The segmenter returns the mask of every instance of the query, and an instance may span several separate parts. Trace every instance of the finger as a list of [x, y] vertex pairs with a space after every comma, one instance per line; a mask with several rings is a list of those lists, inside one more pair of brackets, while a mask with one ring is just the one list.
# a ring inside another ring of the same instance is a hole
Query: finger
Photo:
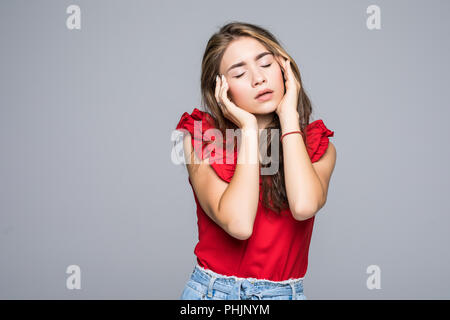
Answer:
[[225, 88], [226, 80], [224, 77], [224, 75], [221, 75], [220, 78], [220, 82], [221, 84], [219, 89], [218, 100], [221, 104], [221, 107], [224, 114], [225, 114], [228, 112], [227, 107], [228, 109], [227, 102], [224, 98], [224, 94]]
[[222, 93], [226, 92], [227, 88], [227, 83], [226, 78], [223, 74], [222, 77], [222, 82], [223, 84], [222, 89], [223, 89]]
[[301, 85], [297, 78], [296, 78], [292, 69], [292, 65], [290, 60], [288, 60], [287, 63], [287, 67], [289, 76], [292, 80], [294, 83], [294, 85], [300, 88], [301, 86]]
[[234, 107], [234, 106], [228, 96], [229, 86], [227, 80], [224, 75], [223, 81], [224, 85], [223, 86], [222, 98], [225, 103], [226, 103], [228, 108]]
[[291, 77], [291, 74], [289, 73], [293, 70], [290, 69], [290, 60], [286, 59], [285, 62], [285, 67], [287, 79], [288, 82]]
[[221, 86], [219, 96], [221, 100], [221, 101], [226, 102], [225, 98], [226, 98], [227, 89], [227, 85], [225, 76], [223, 74], [221, 77]]
[[224, 76], [223, 83], [221, 94], [221, 101], [223, 102], [225, 111], [227, 112], [227, 115], [231, 116], [231, 115], [233, 111], [233, 105], [230, 101], [228, 97], [228, 88], [229, 90], [228, 84], [225, 77]]
[[227, 111], [225, 108], [225, 104], [222, 98], [221, 99], [222, 94], [221, 94], [224, 82], [223, 81], [223, 77], [218, 75], [217, 76], [218, 81], [217, 84], [218, 84], [216, 87], [216, 100], [219, 107], [222, 111], [224, 115], [228, 112]]
[[299, 83], [293, 72], [292, 67], [291, 61], [289, 60], [286, 61], [286, 66], [288, 78], [287, 82], [292, 82], [294, 86], [298, 84]]
[[285, 81], [287, 80], [287, 75], [286, 62], [286, 58], [282, 57], [279, 59], [281, 59], [279, 63], [281, 68], [283, 72], [283, 76]]
[[233, 103], [228, 99], [228, 88], [229, 90], [228, 84], [224, 75], [222, 75], [222, 85], [220, 93], [220, 97], [223, 104], [223, 112], [231, 121], [236, 122], [237, 119], [233, 116], [233, 112], [235, 107]]
[[216, 75], [216, 80], [215, 95], [216, 101], [219, 101], [219, 95], [221, 84], [221, 83], [220, 79], [218, 75]]

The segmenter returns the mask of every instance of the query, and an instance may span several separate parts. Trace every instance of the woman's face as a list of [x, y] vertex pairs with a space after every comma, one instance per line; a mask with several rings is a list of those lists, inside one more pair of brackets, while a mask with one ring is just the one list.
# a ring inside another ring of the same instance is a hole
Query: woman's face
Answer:
[[[241, 37], [230, 44], [225, 51], [220, 66], [220, 73], [226, 77], [229, 86], [228, 95], [231, 101], [241, 108], [253, 114], [267, 114], [275, 111], [284, 94], [284, 81], [281, 67], [273, 54], [268, 51], [258, 40], [250, 37]], [[269, 89], [273, 91], [272, 95], [269, 100], [262, 101], [255, 98], [259, 92], [265, 89]]]

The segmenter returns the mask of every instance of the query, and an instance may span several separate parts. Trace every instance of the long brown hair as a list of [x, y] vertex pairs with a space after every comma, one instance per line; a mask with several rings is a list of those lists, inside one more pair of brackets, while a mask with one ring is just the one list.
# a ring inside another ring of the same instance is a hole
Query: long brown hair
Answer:
[[[215, 122], [216, 128], [220, 130], [225, 138], [225, 129], [239, 129], [234, 123], [225, 117], [217, 103], [215, 96], [215, 78], [219, 71], [219, 67], [224, 53], [229, 44], [240, 37], [251, 37], [259, 41], [276, 57], [280, 56], [290, 59], [292, 71], [299, 82], [301, 86], [297, 107], [299, 115], [300, 128], [303, 134], [303, 139], [306, 145], [306, 135], [305, 128], [309, 124], [309, 120], [312, 110], [310, 100], [304, 91], [299, 70], [295, 62], [283, 48], [273, 34], [258, 25], [240, 22], [231, 22], [222, 26], [219, 31], [211, 36], [206, 46], [202, 61], [201, 80], [201, 94], [202, 104], [211, 115]], [[279, 169], [275, 175], [263, 175], [262, 178], [263, 205], [275, 212], [279, 213], [283, 210], [289, 208], [285, 186], [283, 162], [283, 151], [281, 143], [279, 149]], [[267, 133], [267, 149], [270, 154], [271, 148], [271, 140], [270, 129], [278, 129], [281, 133], [280, 122], [278, 116], [274, 111], [274, 118], [271, 124], [266, 127]], [[264, 167], [269, 167], [271, 163], [260, 166]]]

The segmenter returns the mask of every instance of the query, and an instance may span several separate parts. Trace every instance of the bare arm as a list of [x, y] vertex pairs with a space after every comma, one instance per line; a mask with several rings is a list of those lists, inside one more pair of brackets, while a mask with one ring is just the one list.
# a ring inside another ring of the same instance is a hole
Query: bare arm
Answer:
[[[329, 181], [335, 164], [336, 154], [334, 146], [330, 143], [327, 151], [320, 160], [312, 164], [302, 137], [298, 134], [291, 134], [283, 137], [283, 150], [285, 177], [286, 190], [290, 208], [293, 215], [296, 220], [305, 220], [311, 218], [325, 204], [327, 195]], [[300, 130], [299, 123], [299, 114], [296, 112], [284, 116], [280, 121], [281, 123], [282, 134], [287, 132]]]
[[259, 172], [258, 149], [258, 128], [242, 128], [242, 134], [241, 145], [239, 150], [236, 169], [232, 178], [219, 203], [219, 211], [232, 216], [230, 228], [234, 230], [240, 230], [247, 239], [251, 235], [258, 205], [259, 195]]
[[184, 139], [185, 156], [189, 159], [191, 163], [187, 165], [190, 179], [200, 204], [203, 209], [208, 216], [230, 235], [241, 240], [245, 240], [251, 236], [259, 199], [259, 171], [258, 152], [258, 131], [254, 127], [242, 128], [242, 137], [235, 171], [230, 183], [225, 182], [217, 175], [209, 164], [209, 159], [199, 160], [193, 150], [191, 139], [191, 135], [186, 135]]

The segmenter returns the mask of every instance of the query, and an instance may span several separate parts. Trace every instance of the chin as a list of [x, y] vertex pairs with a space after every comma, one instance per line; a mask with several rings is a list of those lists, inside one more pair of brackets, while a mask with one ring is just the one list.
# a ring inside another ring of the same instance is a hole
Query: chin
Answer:
[[254, 108], [254, 113], [259, 114], [268, 114], [276, 111], [278, 105], [279, 104], [273, 101], [268, 101], [268, 102], [261, 104], [260, 104]]

